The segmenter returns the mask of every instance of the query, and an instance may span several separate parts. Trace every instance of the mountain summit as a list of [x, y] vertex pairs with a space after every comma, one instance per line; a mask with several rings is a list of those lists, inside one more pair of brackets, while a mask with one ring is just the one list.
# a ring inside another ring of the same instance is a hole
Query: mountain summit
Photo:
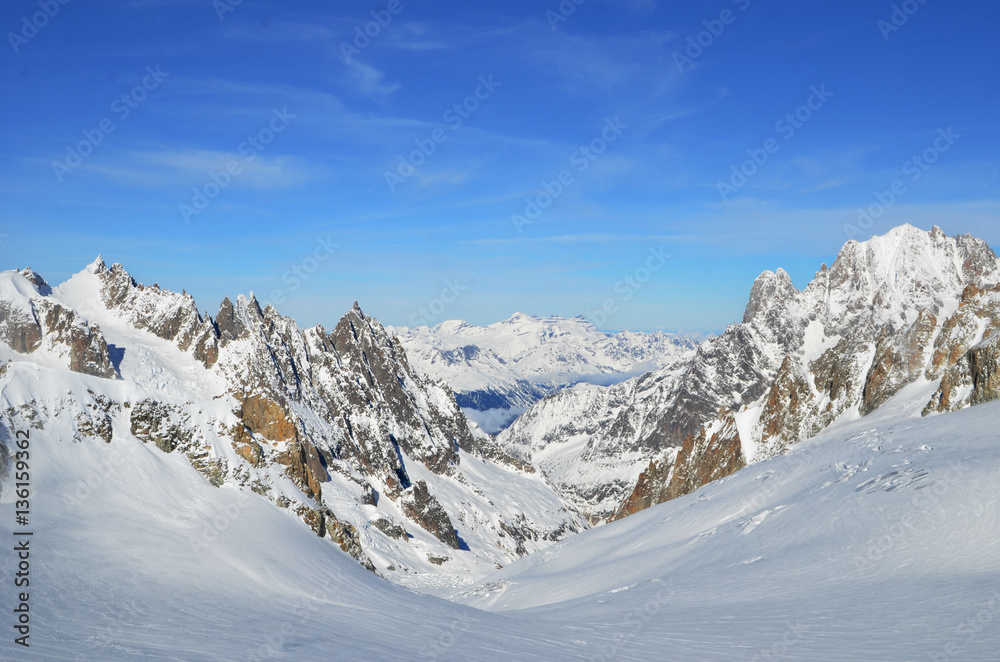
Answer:
[[956, 409], [997, 396], [996, 385], [979, 366], [995, 349], [1000, 328], [1000, 263], [986, 242], [969, 236], [949, 237], [937, 226], [928, 232], [906, 224], [870, 241], [846, 243], [831, 268], [823, 267], [805, 290], [797, 290], [785, 271], [765, 272], [753, 283], [744, 319], [701, 345], [690, 360], [605, 389], [591, 387], [568, 389], [536, 404], [498, 437], [501, 444], [512, 455], [537, 464], [556, 488], [597, 522], [621, 516], [691, 491], [751, 463], [766, 459], [836, 423], [851, 420], [872, 412], [911, 383], [940, 381], [940, 387], [925, 409], [927, 413]]
[[110, 453], [123, 446], [145, 444], [149, 452], [181, 457], [211, 485], [241, 489], [295, 518], [371, 570], [412, 585], [442, 575], [475, 576], [516, 559], [586, 526], [530, 466], [501, 452], [489, 437], [468, 423], [449, 388], [413, 371], [399, 342], [355, 303], [329, 333], [321, 326], [303, 330], [269, 305], [262, 308], [253, 295], [223, 300], [216, 316], [201, 315], [192, 296], [138, 283], [119, 263], [107, 266], [100, 257], [62, 285], [52, 288], [31, 270], [0, 273], [0, 358], [8, 361], [0, 377], [0, 389], [9, 407], [0, 419], [0, 431], [10, 439], [13, 430], [37, 425], [63, 440], [96, 446], [95, 452]]

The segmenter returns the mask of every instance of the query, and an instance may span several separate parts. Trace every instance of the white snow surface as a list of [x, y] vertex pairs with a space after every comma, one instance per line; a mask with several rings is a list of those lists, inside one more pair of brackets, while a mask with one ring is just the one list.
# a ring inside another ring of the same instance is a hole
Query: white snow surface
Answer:
[[[750, 467], [693, 494], [574, 537], [513, 564], [455, 596], [457, 602], [416, 594], [377, 578], [265, 499], [231, 486], [213, 487], [182, 458], [123, 437], [109, 444], [91, 438], [75, 443], [65, 436], [69, 424], [31, 430], [32, 493], [31, 655], [15, 646], [9, 633], [0, 640], [0, 657], [12, 660], [332, 660], [767, 660], [834, 661], [995, 660], [1000, 646], [1000, 447], [996, 442], [1000, 403], [921, 420], [918, 413], [930, 386], [912, 387], [867, 419], [832, 429], [780, 456]], [[0, 386], [4, 402], [56, 387], [43, 368], [21, 364], [9, 369]], [[8, 479], [0, 497], [0, 533], [9, 540], [15, 507]], [[0, 570], [9, 578], [14, 570], [14, 554], [0, 553]], [[84, 387], [93, 378], [62, 375], [59, 390], [74, 378]]]

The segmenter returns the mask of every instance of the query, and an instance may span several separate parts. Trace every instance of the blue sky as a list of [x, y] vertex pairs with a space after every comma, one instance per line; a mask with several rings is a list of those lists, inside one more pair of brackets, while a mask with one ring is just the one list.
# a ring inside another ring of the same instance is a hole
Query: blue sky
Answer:
[[[800, 286], [855, 233], [863, 238], [904, 222], [982, 236], [1000, 246], [1000, 96], [999, 4], [991, 2], [911, 0], [894, 15], [893, 3], [851, 0], [835, 3], [747, 0], [682, 3], [639, 0], [560, 2], [344, 2], [228, 0], [40, 0], [7, 0], [0, 11], [4, 100], [0, 110], [0, 259], [4, 268], [31, 266], [56, 283], [102, 254], [145, 282], [194, 293], [200, 307], [214, 313], [223, 297], [252, 291], [304, 325], [334, 324], [355, 299], [383, 322], [399, 325], [456, 318], [487, 324], [514, 313], [587, 315], [603, 328], [717, 330], [740, 317], [754, 277], [763, 269], [786, 268]], [[853, 234], [859, 208], [872, 205], [898, 185], [886, 212]]]

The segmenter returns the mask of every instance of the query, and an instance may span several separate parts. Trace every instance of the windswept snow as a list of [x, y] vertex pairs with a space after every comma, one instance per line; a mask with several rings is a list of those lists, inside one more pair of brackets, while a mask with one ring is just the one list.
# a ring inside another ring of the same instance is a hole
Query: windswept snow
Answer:
[[[753, 466], [693, 494], [577, 536], [516, 562], [455, 596], [459, 604], [407, 591], [377, 578], [261, 497], [232, 487], [212, 488], [185, 460], [123, 437], [109, 445], [91, 438], [75, 444], [56, 429], [32, 430], [33, 490], [38, 496], [33, 512], [32, 656], [50, 661], [328, 659], [399, 660], [768, 660], [832, 661], [995, 660], [1000, 641], [1000, 450], [996, 442], [1000, 403], [920, 420], [917, 408], [926, 394], [909, 390], [870, 418], [824, 433], [787, 454]], [[9, 488], [0, 499], [0, 522], [6, 531], [15, 510]], [[0, 640], [0, 656], [26, 659], [7, 636]], [[0, 556], [4, 576], [14, 571], [12, 554]], [[18, 383], [45, 388], [20, 374]], [[2, 397], [14, 396], [8, 377]]]

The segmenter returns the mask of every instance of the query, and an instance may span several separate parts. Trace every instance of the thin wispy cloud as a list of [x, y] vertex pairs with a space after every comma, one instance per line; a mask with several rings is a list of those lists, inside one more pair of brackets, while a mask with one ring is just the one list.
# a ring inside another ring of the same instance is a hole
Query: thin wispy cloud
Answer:
[[284, 155], [258, 154], [250, 161], [244, 153], [195, 149], [174, 150], [131, 151], [115, 154], [100, 162], [86, 163], [80, 166], [81, 171], [119, 183], [146, 187], [159, 188], [196, 183], [209, 178], [211, 173], [224, 171], [229, 163], [239, 165], [239, 174], [231, 178], [233, 188], [249, 187], [261, 190], [277, 190], [299, 187], [313, 179], [323, 176], [325, 169], [308, 163], [305, 159]]
[[567, 235], [532, 237], [493, 237], [467, 240], [456, 242], [461, 245], [497, 245], [520, 244], [566, 244], [623, 243], [664, 242], [692, 242], [703, 241], [709, 237], [702, 235], [674, 235], [658, 234], [636, 235], [598, 234], [579, 234], [575, 235]]

